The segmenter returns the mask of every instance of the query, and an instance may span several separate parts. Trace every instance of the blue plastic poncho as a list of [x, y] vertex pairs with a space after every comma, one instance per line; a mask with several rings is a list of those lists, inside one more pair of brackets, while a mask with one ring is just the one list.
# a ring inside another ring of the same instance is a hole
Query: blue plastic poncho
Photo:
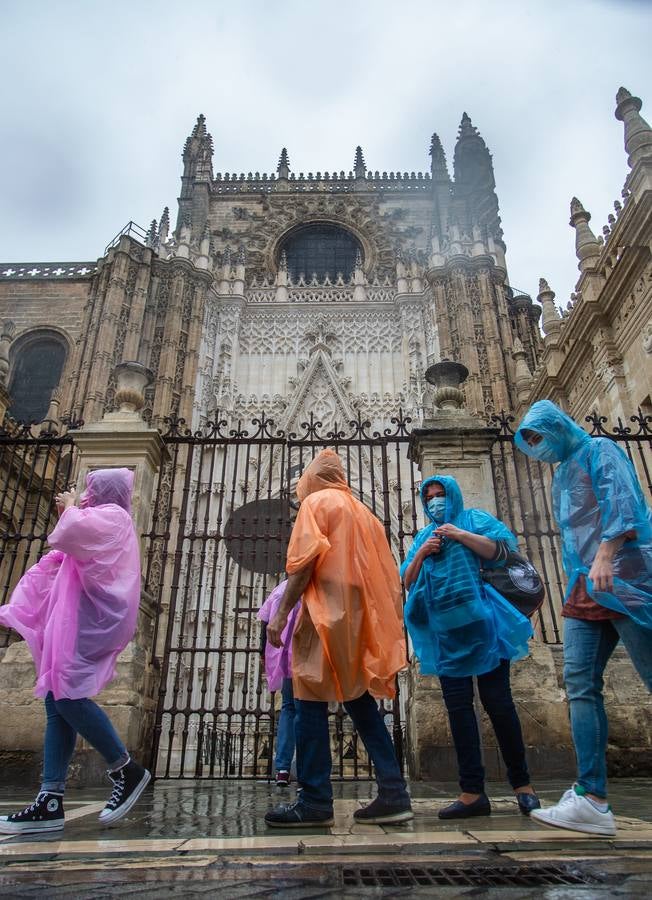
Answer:
[[[635, 538], [627, 540], [614, 559], [614, 587], [612, 592], [597, 592], [590, 578], [586, 580], [588, 594], [602, 606], [627, 615], [644, 627], [652, 628], [652, 514], [645, 500], [633, 466], [621, 449], [609, 438], [592, 438], [554, 403], [544, 400], [535, 403], [526, 414], [516, 434], [515, 441], [520, 450], [532, 457], [560, 463], [554, 472], [552, 489], [553, 511], [561, 532], [563, 565], [568, 578], [567, 599], [580, 575], [587, 576], [600, 543], [630, 532], [635, 533]], [[525, 428], [543, 436], [540, 444], [530, 448], [522, 434]]]
[[[533, 633], [530, 621], [480, 578], [480, 559], [474, 552], [457, 541], [447, 538], [440, 553], [425, 558], [418, 575], [410, 588], [405, 610], [406, 624], [422, 673], [459, 677], [484, 674], [496, 668], [502, 659], [513, 660], [527, 655], [527, 642]], [[437, 475], [424, 481], [420, 492], [425, 514], [431, 523], [418, 532], [401, 568], [402, 577], [418, 549], [436, 530], [437, 524], [429, 512], [424, 498], [427, 486], [437, 481], [444, 487], [446, 494], [446, 508], [444, 520], [473, 533], [506, 542], [510, 549], [517, 549], [517, 540], [505, 525], [488, 513], [478, 509], [464, 509], [460, 487], [454, 477]]]

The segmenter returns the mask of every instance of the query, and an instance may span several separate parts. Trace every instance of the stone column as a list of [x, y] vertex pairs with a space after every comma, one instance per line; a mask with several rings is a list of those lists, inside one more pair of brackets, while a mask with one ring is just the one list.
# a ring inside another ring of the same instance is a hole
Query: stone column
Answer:
[[[143, 551], [142, 535], [148, 530], [157, 472], [166, 451], [160, 434], [147, 426], [138, 413], [144, 404], [143, 390], [151, 382], [151, 372], [138, 363], [125, 362], [116, 367], [115, 374], [118, 388], [115, 399], [118, 410], [105, 415], [102, 420], [85, 427], [75, 434], [75, 444], [79, 452], [77, 468], [77, 486], [82, 489], [88, 472], [97, 468], [128, 467], [135, 472], [132, 512], [137, 532], [141, 537], [141, 555]], [[119, 657], [114, 681], [95, 699], [105, 708], [121, 737], [136, 758], [148, 764], [158, 693], [158, 671], [151, 666], [151, 648], [155, 610], [153, 601], [143, 590], [136, 633], [132, 641]], [[0, 720], [0, 781], [15, 781], [18, 776], [22, 783], [37, 785], [42, 758], [42, 747], [45, 721], [42, 701], [33, 698], [34, 672], [30, 655], [24, 642], [11, 644], [0, 661], [0, 705], [4, 712]], [[78, 785], [99, 784], [105, 761], [81, 739], [70, 772], [70, 782]]]
[[[437, 473], [453, 475], [460, 484], [466, 507], [478, 507], [496, 515], [496, 497], [490, 454], [498, 432], [464, 410], [464, 394], [460, 387], [469, 372], [462, 364], [445, 360], [430, 367], [426, 372], [426, 380], [433, 386], [435, 407], [432, 417], [424, 420], [422, 428], [415, 429], [410, 446], [411, 457], [419, 466], [423, 480]], [[531, 769], [550, 775], [571, 775], [574, 761], [560, 671], [561, 649], [532, 640], [530, 657], [513, 666], [512, 679], [513, 694], [520, 716]], [[409, 770], [413, 778], [457, 781], [457, 765], [447, 714], [437, 677], [420, 675], [418, 664], [415, 660], [410, 668], [407, 715]], [[505, 772], [492, 728], [484, 712], [479, 711], [487, 778], [505, 781]]]
[[15, 332], [15, 328], [14, 323], [9, 320], [4, 320], [0, 325], [0, 429], [2, 426], [5, 415], [11, 401], [8, 391], [9, 355], [9, 348]]

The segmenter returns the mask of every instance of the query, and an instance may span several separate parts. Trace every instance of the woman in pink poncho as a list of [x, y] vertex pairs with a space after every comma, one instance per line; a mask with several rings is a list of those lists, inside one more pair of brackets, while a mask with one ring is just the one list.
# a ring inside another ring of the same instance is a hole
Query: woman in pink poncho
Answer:
[[22, 576], [8, 604], [0, 608], [0, 624], [18, 631], [26, 641], [34, 659], [37, 678], [35, 696], [44, 698], [47, 722], [44, 745], [43, 782], [35, 802], [19, 813], [0, 817], [0, 833], [36, 833], [59, 829], [64, 826], [63, 791], [78, 733], [104, 757], [115, 789], [98, 819], [107, 825], [127, 814], [150, 780], [150, 773], [132, 760], [104, 711], [89, 698], [99, 693], [113, 678], [117, 657], [134, 635], [140, 598], [140, 565], [138, 540], [130, 514], [134, 472], [124, 468], [96, 470], [88, 475], [86, 489], [77, 508], [75, 491], [66, 491], [55, 498], [61, 518], [47, 541], [52, 550]]

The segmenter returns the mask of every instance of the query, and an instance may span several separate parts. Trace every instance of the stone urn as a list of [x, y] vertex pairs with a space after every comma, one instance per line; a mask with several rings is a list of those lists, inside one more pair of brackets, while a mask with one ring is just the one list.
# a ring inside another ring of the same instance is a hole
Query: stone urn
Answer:
[[122, 413], [138, 413], [143, 407], [145, 402], [144, 391], [153, 382], [154, 378], [152, 371], [137, 361], [126, 361], [117, 365], [114, 370], [117, 387], [115, 398], [116, 407]]
[[446, 359], [428, 367], [425, 373], [426, 381], [433, 386], [434, 402], [438, 409], [449, 411], [459, 411], [464, 409], [465, 395], [460, 386], [465, 381], [469, 374], [468, 370], [463, 364]]

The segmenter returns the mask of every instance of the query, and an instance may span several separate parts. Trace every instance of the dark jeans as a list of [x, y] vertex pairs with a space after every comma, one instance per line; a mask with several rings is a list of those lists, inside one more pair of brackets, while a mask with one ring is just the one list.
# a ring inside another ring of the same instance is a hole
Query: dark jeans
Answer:
[[[514, 789], [530, 784], [520, 723], [512, 697], [510, 685], [510, 664], [503, 659], [496, 669], [477, 677], [479, 696], [492, 724], [507, 771], [508, 781]], [[440, 681], [449, 719], [458, 762], [459, 782], [462, 791], [475, 794], [484, 793], [484, 772], [478, 726], [473, 703], [474, 690], [472, 677], [457, 677], [441, 676]]]
[[[295, 699], [295, 731], [297, 750], [297, 778], [301, 791], [300, 800], [313, 808], [325, 811], [332, 811], [332, 789], [330, 778], [332, 765], [328, 721], [328, 703], [318, 701], [304, 701]], [[360, 698], [343, 703], [374, 765], [379, 796], [388, 803], [399, 804], [410, 802], [406, 784], [401, 773], [392, 742], [377, 703], [366, 691]]]
[[41, 790], [63, 792], [69, 764], [75, 748], [78, 733], [104, 757], [109, 769], [115, 769], [126, 763], [129, 758], [127, 751], [114, 729], [108, 717], [100, 707], [90, 699], [81, 699], [75, 700], [65, 699], [55, 700], [50, 691], [45, 698], [45, 705], [47, 720], [44, 745], [44, 755], [43, 778]]
[[284, 678], [282, 686], [282, 705], [278, 723], [278, 728], [276, 740], [275, 765], [275, 771], [290, 771], [295, 751], [295, 703], [293, 693], [292, 678]]

